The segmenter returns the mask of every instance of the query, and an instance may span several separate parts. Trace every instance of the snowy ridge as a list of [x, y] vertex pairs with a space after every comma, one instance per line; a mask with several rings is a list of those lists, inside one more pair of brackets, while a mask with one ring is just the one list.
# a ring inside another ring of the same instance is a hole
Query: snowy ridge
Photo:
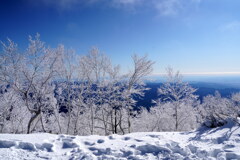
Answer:
[[232, 123], [228, 123], [228, 125], [213, 129], [209, 129], [203, 128], [197, 131], [187, 132], [159, 132], [133, 133], [125, 135], [121, 135], [99, 136], [95, 135], [91, 136], [79, 136], [44, 134], [17, 135], [11, 134], [0, 134], [0, 158], [5, 160], [10, 159], [69, 159], [73, 160], [78, 159], [132, 159], [134, 160], [155, 159], [217, 159], [221, 160], [228, 159], [240, 159], [240, 126], [233, 125]]

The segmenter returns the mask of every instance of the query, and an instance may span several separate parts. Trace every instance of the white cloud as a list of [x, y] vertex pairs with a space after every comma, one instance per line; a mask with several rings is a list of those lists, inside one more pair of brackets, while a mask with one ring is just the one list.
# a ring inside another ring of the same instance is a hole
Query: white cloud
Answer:
[[39, 4], [46, 5], [46, 6], [55, 8], [59, 10], [70, 10], [74, 8], [78, 8], [80, 6], [92, 4], [101, 0], [27, 0], [29, 1], [33, 4], [38, 6]]
[[221, 26], [220, 26], [219, 30], [223, 32], [230, 31], [239, 31], [240, 29], [240, 21], [234, 21], [230, 22]]
[[141, 1], [143, 0], [113, 0], [115, 3], [127, 5], [132, 5], [140, 2]]
[[173, 16], [181, 14], [183, 12], [195, 10], [198, 5], [200, 4], [201, 0], [155, 0], [154, 3], [153, 3], [158, 12], [160, 16]]
[[51, 7], [54, 7], [61, 10], [70, 10], [74, 8], [78, 8], [84, 6], [91, 5], [99, 3], [99, 5], [104, 5], [108, 7], [121, 8], [119, 9], [131, 8], [138, 9], [137, 7], [141, 6], [142, 7], [150, 7], [150, 9], [154, 9], [155, 10], [162, 16], [168, 16], [177, 15], [186, 9], [189, 9], [189, 7], [194, 7], [193, 5], [199, 4], [202, 0], [28, 0], [35, 4], [37, 4], [41, 3]]
[[[49, 7], [53, 7], [59, 10], [66, 10], [77, 9], [86, 6], [93, 5], [99, 3], [99, 5], [104, 6], [116, 8], [123, 8], [130, 7], [134, 7], [143, 2], [147, 0], [27, 0], [33, 4], [37, 5], [41, 4], [45, 5]], [[150, 1], [152, 0], [148, 0]]]
[[161, 1], [155, 2], [156, 5], [155, 6], [156, 8], [160, 14], [160, 15], [164, 16], [175, 15], [179, 12], [180, 9], [181, 11], [182, 5], [179, 0], [163, 0], [165, 1]]
[[107, 0], [109, 4], [110, 2], [111, 4], [111, 6], [118, 7], [128, 7], [137, 8], [138, 6], [145, 7], [150, 7], [150, 9], [156, 10], [159, 15], [164, 16], [170, 16], [177, 15], [186, 10], [193, 10], [190, 8], [194, 8], [194, 9], [199, 5], [202, 0], [111, 0]]
[[27, 0], [32, 4], [37, 6], [41, 5], [45, 5], [49, 7], [50, 6], [58, 9], [62, 8], [61, 9], [66, 7], [67, 8], [68, 8], [73, 4], [75, 0], [37, 0], [39, 1], [31, 0]]
[[[135, 10], [136, 12], [138, 8], [137, 7], [141, 5], [143, 5], [146, 0], [105, 0], [106, 3], [108, 7], [114, 7], [112, 8], [122, 9], [135, 12]], [[152, 0], [148, 0], [150, 1]]]

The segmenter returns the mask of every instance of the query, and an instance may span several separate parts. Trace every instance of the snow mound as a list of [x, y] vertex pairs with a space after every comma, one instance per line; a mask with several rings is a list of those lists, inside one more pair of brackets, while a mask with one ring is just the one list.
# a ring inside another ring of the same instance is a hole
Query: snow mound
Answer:
[[0, 140], [0, 148], [9, 148], [16, 145], [16, 143], [12, 141]]
[[8, 160], [9, 159], [49, 159], [58, 160], [64, 159], [77, 160], [81, 159], [92, 160], [103, 160], [107, 159], [111, 160], [118, 159], [122, 159], [143, 160], [147, 159], [151, 160], [158, 159], [164, 159], [173, 160], [177, 159], [182, 160], [216, 159], [221, 160], [236, 159], [240, 159], [240, 126], [233, 125], [232, 123], [228, 123], [226, 126], [213, 129], [202, 128], [198, 130], [190, 132], [173, 132], [133, 133], [121, 136], [122, 135], [99, 136], [95, 135], [89, 136], [80, 136], [56, 135], [43, 133], [43, 134], [18, 135], [10, 134], [0, 134], [0, 159]]

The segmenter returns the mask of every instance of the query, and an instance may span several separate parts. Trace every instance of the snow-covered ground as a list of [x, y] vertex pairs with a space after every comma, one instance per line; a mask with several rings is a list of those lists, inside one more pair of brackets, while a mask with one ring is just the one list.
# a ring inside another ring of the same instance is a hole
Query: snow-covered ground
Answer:
[[229, 159], [240, 159], [240, 126], [236, 126], [231, 123], [222, 127], [213, 129], [205, 129], [203, 128], [197, 131], [189, 132], [162, 132], [158, 133], [154, 132], [138, 133], [133, 133], [125, 135], [97, 136], [98, 135], [88, 136], [78, 136], [45, 134], [31, 134], [27, 135], [5, 134], [0, 135], [0, 160], [15, 159], [56, 159], [54, 160], [69, 159], [129, 159], [135, 160], [144, 159], [142, 160], [149, 159], [153, 160], [156, 159], [186, 159], [216, 159], [220, 160]]

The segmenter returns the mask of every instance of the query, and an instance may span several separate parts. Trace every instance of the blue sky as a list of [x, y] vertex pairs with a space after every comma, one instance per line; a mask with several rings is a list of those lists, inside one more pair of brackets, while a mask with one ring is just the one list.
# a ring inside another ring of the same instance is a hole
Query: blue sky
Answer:
[[155, 61], [154, 70], [153, 74], [163, 73], [165, 69], [169, 65], [183, 73], [194, 74], [240, 74], [240, 1], [238, 0], [0, 0], [0, 40], [3, 41], [8, 37], [19, 44], [19, 48], [25, 48], [27, 44], [28, 35], [34, 35], [39, 32], [42, 40], [52, 47], [56, 47], [59, 43], [63, 44], [69, 48], [74, 48], [78, 54], [85, 54], [93, 46], [97, 47], [103, 52], [110, 56], [115, 64], [121, 64], [123, 71], [127, 71], [131, 66], [131, 61], [130, 57], [134, 53], [141, 55], [148, 54], [149, 58]]

